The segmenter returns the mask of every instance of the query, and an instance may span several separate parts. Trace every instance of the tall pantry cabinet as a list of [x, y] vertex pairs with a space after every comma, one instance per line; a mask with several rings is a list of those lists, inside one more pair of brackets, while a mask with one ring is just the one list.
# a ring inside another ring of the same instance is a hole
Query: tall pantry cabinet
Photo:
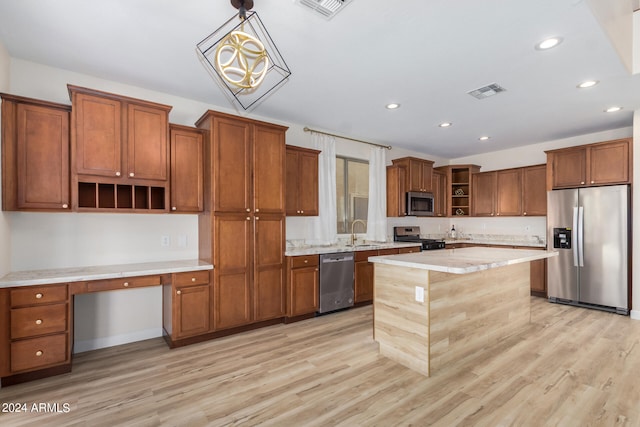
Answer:
[[286, 161], [285, 152], [285, 127], [209, 110], [195, 123], [199, 128], [208, 130], [208, 141], [205, 145], [205, 211], [199, 218], [199, 258], [212, 261], [214, 266], [213, 329], [220, 330], [283, 317], [285, 313], [284, 251], [285, 247], [285, 197], [284, 190]]

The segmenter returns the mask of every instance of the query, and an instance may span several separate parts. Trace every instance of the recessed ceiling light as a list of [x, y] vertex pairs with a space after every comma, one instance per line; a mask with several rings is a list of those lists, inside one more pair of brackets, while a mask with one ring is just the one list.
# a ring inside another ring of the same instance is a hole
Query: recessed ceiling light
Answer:
[[623, 107], [617, 106], [614, 106], [610, 107], [603, 111], [609, 113], [617, 112], [623, 109]]
[[589, 88], [594, 86], [598, 84], [600, 82], [596, 80], [587, 80], [577, 85], [577, 88]]
[[387, 110], [388, 109], [396, 109], [400, 107], [400, 104], [396, 103], [390, 103], [386, 105]]
[[544, 40], [535, 45], [535, 49], [538, 50], [545, 50], [550, 49], [557, 46], [558, 45], [563, 41], [563, 38], [558, 36], [554, 36], [556, 37], [551, 37]]
[[481, 141], [485, 141], [490, 139], [490, 137], [488, 136], [482, 136], [478, 138]]
[[450, 122], [443, 122], [439, 124], [440, 125], [438, 126], [443, 128], [452, 126], [452, 123]]

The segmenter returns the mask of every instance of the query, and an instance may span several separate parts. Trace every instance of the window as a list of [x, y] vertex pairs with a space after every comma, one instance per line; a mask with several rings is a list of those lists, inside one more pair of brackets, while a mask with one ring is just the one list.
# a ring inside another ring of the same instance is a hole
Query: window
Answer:
[[[369, 165], [367, 161], [360, 160], [337, 156], [336, 159], [336, 192], [337, 220], [337, 232], [340, 234], [346, 234], [351, 232], [352, 222], [358, 219], [362, 220], [366, 223], [368, 215], [369, 171]], [[362, 233], [366, 232], [366, 228], [361, 225], [356, 225], [356, 233]]]

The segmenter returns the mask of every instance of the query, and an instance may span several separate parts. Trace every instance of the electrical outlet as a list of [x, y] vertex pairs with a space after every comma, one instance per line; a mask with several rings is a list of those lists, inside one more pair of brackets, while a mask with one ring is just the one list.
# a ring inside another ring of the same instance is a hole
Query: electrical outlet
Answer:
[[416, 286], [415, 289], [415, 300], [418, 302], [424, 302], [424, 288], [422, 287]]
[[164, 235], [162, 236], [161, 237], [161, 247], [169, 247], [171, 242], [170, 240], [170, 236]]

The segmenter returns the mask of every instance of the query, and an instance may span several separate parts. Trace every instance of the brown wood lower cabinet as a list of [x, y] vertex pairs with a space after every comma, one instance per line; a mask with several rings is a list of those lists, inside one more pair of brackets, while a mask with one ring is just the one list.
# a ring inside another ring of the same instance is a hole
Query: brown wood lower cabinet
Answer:
[[164, 285], [163, 312], [163, 326], [171, 341], [208, 333], [211, 329], [211, 294], [210, 271], [196, 271], [194, 272], [175, 273], [171, 275], [170, 283]]
[[286, 313], [287, 317], [295, 317], [314, 313], [318, 310], [319, 302], [319, 255], [305, 255], [301, 256], [287, 257], [287, 306]]

